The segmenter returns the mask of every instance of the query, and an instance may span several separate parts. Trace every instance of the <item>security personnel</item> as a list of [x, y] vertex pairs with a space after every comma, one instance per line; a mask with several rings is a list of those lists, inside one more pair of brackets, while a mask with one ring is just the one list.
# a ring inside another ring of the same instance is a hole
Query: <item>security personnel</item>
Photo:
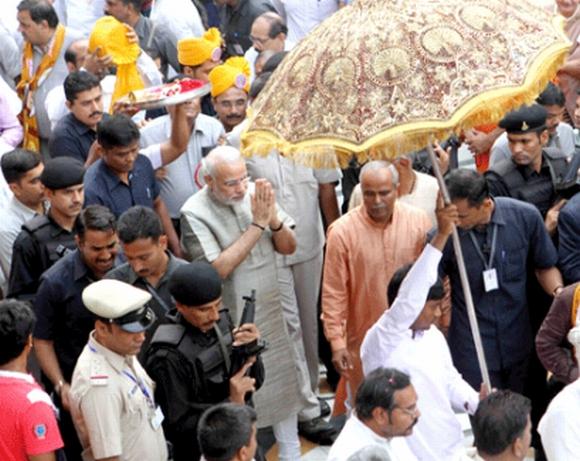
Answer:
[[154, 400], [154, 383], [141, 366], [135, 356], [139, 351], [145, 338], [145, 331], [155, 322], [155, 315], [147, 305], [152, 296], [147, 292], [116, 280], [99, 280], [83, 290], [82, 299], [87, 309], [97, 316], [94, 329], [89, 336], [89, 340], [78, 360], [73, 376], [71, 388], [71, 412], [84, 450], [83, 459], [121, 459], [125, 461], [142, 461], [146, 460], [165, 461], [168, 457], [166, 442], [161, 425], [164, 416]]
[[251, 343], [260, 337], [255, 324], [248, 323], [234, 329], [229, 313], [222, 306], [222, 282], [216, 270], [207, 262], [195, 262], [177, 268], [170, 278], [169, 289], [175, 300], [177, 312], [165, 318], [172, 323], [159, 326], [150, 345], [146, 361], [146, 369], [158, 385], [155, 395], [165, 415], [164, 427], [168, 438], [173, 444], [175, 461], [191, 461], [201, 458], [196, 436], [198, 421], [204, 411], [212, 405], [228, 400], [242, 404], [249, 400], [249, 394], [263, 384], [264, 372], [260, 359], [251, 358], [244, 363], [238, 371], [230, 376], [231, 346]]
[[551, 234], [555, 230], [557, 219], [550, 219], [555, 213], [548, 214], [551, 208], [559, 202], [560, 197], [558, 192], [565, 182], [568, 172], [568, 164], [556, 148], [546, 148], [549, 136], [546, 124], [547, 112], [545, 108], [537, 103], [509, 113], [500, 121], [499, 126], [506, 130], [511, 154], [511, 159], [502, 160], [485, 173], [492, 196], [505, 196], [515, 198], [534, 205], [540, 212], [545, 219], [547, 229]]
[[[550, 138], [546, 123], [548, 111], [537, 103], [509, 113], [500, 121], [499, 126], [507, 131], [508, 143], [512, 157], [497, 164], [485, 173], [491, 195], [512, 197], [528, 203], [536, 207], [544, 219], [544, 224], [549, 234], [554, 237], [557, 227], [559, 210], [564, 204], [560, 192], [568, 183], [569, 166], [566, 160], [557, 149], [544, 147]], [[529, 361], [527, 387], [523, 393], [532, 400], [533, 445], [537, 453], [541, 453], [540, 440], [535, 430], [536, 425], [547, 406], [546, 373], [534, 349]], [[533, 336], [535, 336], [553, 300], [544, 290], [538, 279], [534, 270], [529, 269], [527, 276], [527, 291], [528, 307]], [[556, 295], [563, 289], [560, 282], [551, 295]]]
[[8, 297], [33, 301], [38, 287], [41, 274], [63, 256], [75, 249], [74, 223], [82, 208], [84, 199], [83, 188], [84, 168], [82, 162], [69, 157], [58, 157], [47, 162], [40, 178], [45, 187], [45, 193], [50, 205], [50, 209], [46, 215], [38, 216], [25, 223], [13, 246], [13, 254], [8, 291]]

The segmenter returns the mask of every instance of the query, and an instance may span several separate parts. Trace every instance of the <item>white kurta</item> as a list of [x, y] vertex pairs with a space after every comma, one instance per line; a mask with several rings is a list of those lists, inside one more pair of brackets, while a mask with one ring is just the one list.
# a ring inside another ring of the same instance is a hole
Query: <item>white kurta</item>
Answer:
[[541, 420], [538, 427], [538, 431], [541, 436], [542, 442], [548, 461], [575, 461], [580, 459], [580, 420], [578, 417], [578, 412], [580, 408], [580, 379], [568, 385], [553, 399]]
[[330, 450], [327, 461], [345, 461], [360, 450], [364, 448], [373, 446], [386, 451], [385, 458], [391, 461], [413, 461], [417, 459], [410, 450], [406, 442], [407, 437], [395, 437], [388, 439], [380, 436], [374, 432], [362, 422], [353, 414], [348, 420]]
[[361, 356], [365, 375], [379, 367], [392, 367], [408, 373], [418, 395], [418, 405], [421, 415], [412, 435], [407, 438], [408, 445], [418, 458], [425, 461], [441, 461], [461, 459], [465, 453], [462, 430], [454, 411], [467, 411], [472, 414], [478, 406], [478, 393], [465, 382], [453, 365], [448, 346], [442, 333], [434, 326], [423, 332], [414, 332], [409, 328], [424, 308], [429, 289], [436, 282], [438, 265], [442, 255], [440, 251], [428, 244], [400, 287], [398, 296], [393, 304], [366, 334], [361, 349]]

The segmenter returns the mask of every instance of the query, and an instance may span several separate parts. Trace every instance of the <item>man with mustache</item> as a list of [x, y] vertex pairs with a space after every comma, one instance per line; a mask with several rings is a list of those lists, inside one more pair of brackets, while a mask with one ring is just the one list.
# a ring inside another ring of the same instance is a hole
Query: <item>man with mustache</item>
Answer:
[[127, 262], [114, 269], [107, 274], [107, 278], [113, 278], [145, 290], [152, 294], [150, 305], [157, 317], [157, 321], [146, 335], [146, 340], [142, 348], [139, 358], [144, 358], [148, 348], [150, 340], [158, 325], [165, 322], [165, 316], [169, 310], [174, 309], [175, 303], [169, 291], [169, 279], [175, 270], [187, 262], [172, 255], [168, 250], [168, 239], [164, 232], [160, 219], [152, 209], [141, 206], [135, 206], [123, 213], [119, 219], [117, 228], [119, 237]]
[[99, 79], [92, 74], [84, 71], [77, 71], [68, 75], [64, 82], [64, 88], [66, 100], [66, 105], [71, 112], [62, 118], [52, 133], [49, 143], [50, 157], [66, 156], [73, 157], [86, 164], [90, 149], [96, 138], [97, 125], [107, 114], [103, 115], [102, 92]]
[[50, 267], [63, 256], [75, 248], [75, 236], [74, 223], [82, 208], [84, 197], [83, 177], [85, 172], [82, 163], [75, 159], [65, 157], [48, 160], [41, 175], [40, 179], [45, 188], [45, 194], [50, 206], [48, 214], [37, 216], [26, 222], [14, 243], [8, 290], [8, 297], [14, 297], [23, 300], [32, 301], [36, 294], [41, 274]]
[[332, 351], [332, 361], [336, 369], [341, 375], [348, 401], [353, 398], [363, 375], [359, 354], [360, 346], [367, 331], [379, 318], [388, 306], [386, 288], [396, 269], [413, 261], [420, 253], [426, 241], [426, 235], [431, 227], [431, 222], [425, 211], [397, 202], [398, 173], [394, 165], [384, 161], [373, 161], [364, 165], [360, 174], [360, 182], [364, 203], [332, 223], [328, 231], [322, 291], [322, 318], [325, 335], [330, 343]]
[[211, 90], [212, 102], [219, 120], [224, 126], [226, 133], [230, 132], [233, 128], [242, 122], [245, 118], [248, 105], [248, 93], [250, 88], [250, 84], [249, 80], [251, 72], [249, 63], [245, 58], [239, 57], [229, 58], [225, 63], [213, 68], [209, 74], [209, 80], [211, 84]]
[[[441, 315], [441, 306], [445, 293], [443, 283], [438, 274], [438, 266], [446, 243], [453, 229], [453, 225], [459, 221], [457, 209], [453, 204], [444, 208], [440, 202], [437, 212], [437, 234], [425, 248], [416, 263], [399, 268], [390, 281], [387, 292], [390, 307], [367, 333], [361, 347], [362, 368], [366, 374], [382, 366], [393, 367], [410, 374], [420, 399], [419, 406], [422, 416], [413, 434], [408, 437], [407, 441], [415, 456], [422, 460], [456, 460], [465, 454], [461, 425], [455, 415], [456, 411], [474, 413], [478, 405], [478, 394], [461, 376], [453, 365], [449, 348], [443, 335], [434, 324]], [[482, 386], [481, 397], [487, 396], [487, 390]]]
[[[117, 217], [136, 204], [153, 208], [162, 221], [164, 230], [168, 238], [171, 251], [178, 257], [181, 253], [178, 238], [164, 202], [160, 196], [159, 187], [154, 174], [154, 168], [160, 166], [163, 158], [171, 141], [161, 144], [152, 145], [145, 149], [139, 149], [140, 132], [134, 121], [125, 115], [115, 115], [98, 124], [96, 153], [101, 157], [88, 168], [85, 180], [86, 188], [85, 205], [94, 204], [106, 205]], [[172, 138], [179, 141], [170, 149], [180, 154], [185, 150], [189, 136], [185, 105], [180, 103], [174, 110], [176, 115], [173, 120]], [[157, 150], [157, 161], [143, 153]]]
[[162, 427], [163, 414], [154, 398], [155, 384], [136, 358], [145, 339], [145, 332], [154, 323], [155, 315], [147, 304], [152, 296], [147, 292], [116, 280], [98, 280], [82, 291], [82, 300], [87, 309], [95, 316], [94, 327], [75, 367], [71, 387], [71, 412], [84, 450], [83, 458], [87, 460], [115, 461], [124, 460], [155, 460], [164, 461], [168, 459], [167, 446]]
[[83, 210], [75, 224], [77, 249], [65, 256], [42, 275], [39, 290], [33, 306], [38, 320], [33, 332], [35, 353], [43, 374], [44, 381], [47, 388], [53, 391], [54, 399], [60, 410], [59, 425], [64, 442], [68, 461], [80, 460], [81, 448], [70, 415], [69, 392], [74, 366], [87, 340], [94, 323], [94, 316], [85, 307], [81, 299], [82, 291], [95, 280], [99, 280], [113, 267], [117, 253], [117, 237], [115, 227], [115, 217], [106, 207], [94, 205]]
[[[360, 385], [356, 397], [355, 413], [349, 418], [329, 453], [328, 461], [349, 461], [353, 459], [384, 459], [392, 461], [413, 461], [417, 459], [410, 450], [406, 442], [412, 433], [414, 427], [420, 419], [421, 414], [418, 408], [418, 396], [408, 374], [393, 368], [378, 368], [369, 374]], [[365, 457], [364, 453], [370, 454], [370, 449], [380, 457]]]
[[249, 295], [252, 289], [256, 289], [256, 312], [255, 323], [269, 345], [262, 355], [268, 378], [254, 397], [260, 427], [274, 426], [274, 431], [279, 447], [279, 456], [281, 460], [299, 459], [300, 455], [300, 444], [297, 431], [297, 414], [305, 404], [299, 392], [297, 368], [291, 349], [292, 343], [286, 327], [276, 269], [276, 254], [289, 255], [295, 251], [294, 221], [277, 205], [272, 185], [266, 179], [257, 179], [254, 184], [250, 184], [245, 162], [238, 150], [230, 146], [219, 146], [211, 151], [203, 161], [204, 178], [206, 186], [190, 198], [181, 209], [181, 241], [187, 259], [194, 260], [206, 260], [212, 264], [224, 282], [223, 293], [223, 304], [229, 308], [234, 324], [239, 323], [244, 303], [243, 296]]

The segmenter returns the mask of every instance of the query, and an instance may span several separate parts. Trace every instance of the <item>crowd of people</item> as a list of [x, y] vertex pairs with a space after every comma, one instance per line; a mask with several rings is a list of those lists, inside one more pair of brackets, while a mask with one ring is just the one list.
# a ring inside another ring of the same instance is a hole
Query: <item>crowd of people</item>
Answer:
[[[433, 145], [451, 202], [444, 203], [437, 181], [419, 151], [390, 161], [351, 162], [347, 169], [315, 169], [296, 164], [273, 149], [268, 156], [243, 157], [240, 151], [249, 108], [285, 57], [315, 26], [350, 2], [337, 0], [9, 0], [0, 24], [0, 459], [42, 461], [136, 460], [215, 461], [266, 459], [270, 429], [281, 461], [301, 459], [301, 437], [330, 448], [329, 460], [459, 461], [468, 459], [573, 461], [580, 447], [577, 392], [580, 343], [580, 154], [577, 37], [580, 26], [579, 0], [555, 0], [574, 46], [555, 80], [546, 86], [534, 102], [504, 114], [499, 124], [473, 128], [459, 137], [475, 158], [476, 169], [451, 167], [458, 152]], [[201, 80], [210, 93], [184, 102], [146, 109], [123, 98], [130, 92], [189, 79]], [[457, 228], [492, 386], [485, 385], [477, 358], [461, 276], [451, 236]], [[319, 391], [321, 363], [336, 397], [332, 409]], [[457, 413], [469, 413], [475, 446], [467, 446]], [[343, 427], [328, 415], [348, 415]]]

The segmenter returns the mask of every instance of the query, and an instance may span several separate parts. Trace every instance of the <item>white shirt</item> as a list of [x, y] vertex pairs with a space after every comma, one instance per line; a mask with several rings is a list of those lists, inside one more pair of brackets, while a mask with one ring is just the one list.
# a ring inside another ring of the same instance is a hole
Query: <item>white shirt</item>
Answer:
[[274, 4], [276, 8], [281, 9], [281, 13], [285, 16], [288, 28], [288, 40], [294, 43], [298, 43], [303, 38], [314, 28], [328, 17], [338, 10], [338, 0], [276, 0]]
[[479, 399], [478, 393], [465, 382], [453, 365], [449, 349], [443, 334], [434, 326], [423, 332], [414, 332], [409, 328], [422, 311], [430, 288], [437, 279], [439, 263], [442, 255], [440, 251], [428, 244], [402, 283], [397, 297], [390, 309], [386, 311], [367, 333], [361, 347], [361, 358], [365, 375], [379, 367], [389, 367], [398, 369], [409, 374], [418, 395], [418, 404], [421, 414], [411, 436], [406, 441], [416, 457], [424, 461], [441, 461], [461, 459], [465, 454], [462, 428], [453, 411], [466, 411], [472, 413], [476, 410]]
[[[216, 119], [200, 113], [195, 120], [195, 125], [189, 140], [186, 151], [170, 164], [166, 165], [167, 177], [158, 181], [162, 198], [167, 207], [170, 217], [179, 218], [181, 208], [190, 196], [196, 193], [203, 185], [200, 175], [201, 162], [203, 155], [209, 153], [209, 150], [217, 145], [219, 138], [224, 132], [223, 125]], [[155, 119], [144, 127], [141, 131], [141, 146], [148, 146], [155, 143], [161, 143], [168, 139], [171, 134], [172, 125], [170, 117], [166, 115]], [[154, 168], [158, 167], [154, 163]]]
[[[563, 157], [569, 157], [573, 155], [575, 151], [575, 137], [573, 129], [569, 124], [562, 122], [557, 125], [556, 133], [550, 137], [547, 147], [553, 147], [559, 149]], [[504, 159], [511, 159], [511, 152], [508, 144], [507, 133], [503, 132], [496, 140], [491, 148], [490, 159], [490, 167], [492, 167]]]
[[171, 38], [175, 40], [175, 44], [179, 39], [194, 37], [201, 37], [205, 31], [199, 12], [191, 0], [155, 0], [151, 12], [150, 18], [157, 26], [161, 26], [167, 29], [172, 34]]
[[388, 454], [389, 461], [413, 461], [417, 459], [410, 450], [406, 442], [407, 437], [394, 437], [390, 439], [385, 438], [378, 435], [362, 422], [353, 414], [348, 420], [331, 448], [328, 456], [327, 461], [346, 461], [349, 457], [365, 447], [374, 446], [381, 448]]
[[[249, 62], [250, 66], [251, 73], [250, 78], [250, 82], [254, 81], [256, 77], [255, 67], [255, 63], [260, 53], [252, 45], [244, 54], [245, 59]], [[285, 40], [284, 47], [284, 51], [290, 51], [294, 47], [294, 43], [289, 41], [290, 40]]]
[[62, 24], [70, 28], [81, 32], [83, 36], [88, 37], [93, 28], [96, 21], [104, 15], [105, 5], [105, 0], [54, 0], [53, 6]]
[[36, 215], [36, 211], [29, 208], [23, 204], [13, 196], [12, 196], [7, 205], [2, 211], [2, 219], [0, 219], [0, 287], [5, 296], [7, 292], [13, 249], [13, 244], [21, 230], [21, 226], [27, 221], [31, 219]]
[[580, 457], [580, 419], [577, 417], [580, 410], [580, 380], [577, 380], [566, 386], [551, 402], [546, 412], [540, 421], [538, 429], [548, 461], [577, 461]]
[[397, 200], [403, 203], [417, 207], [425, 211], [429, 216], [434, 226], [437, 224], [435, 212], [439, 186], [436, 178], [427, 174], [415, 171], [415, 183], [413, 186], [413, 190], [408, 194], [398, 197]]

